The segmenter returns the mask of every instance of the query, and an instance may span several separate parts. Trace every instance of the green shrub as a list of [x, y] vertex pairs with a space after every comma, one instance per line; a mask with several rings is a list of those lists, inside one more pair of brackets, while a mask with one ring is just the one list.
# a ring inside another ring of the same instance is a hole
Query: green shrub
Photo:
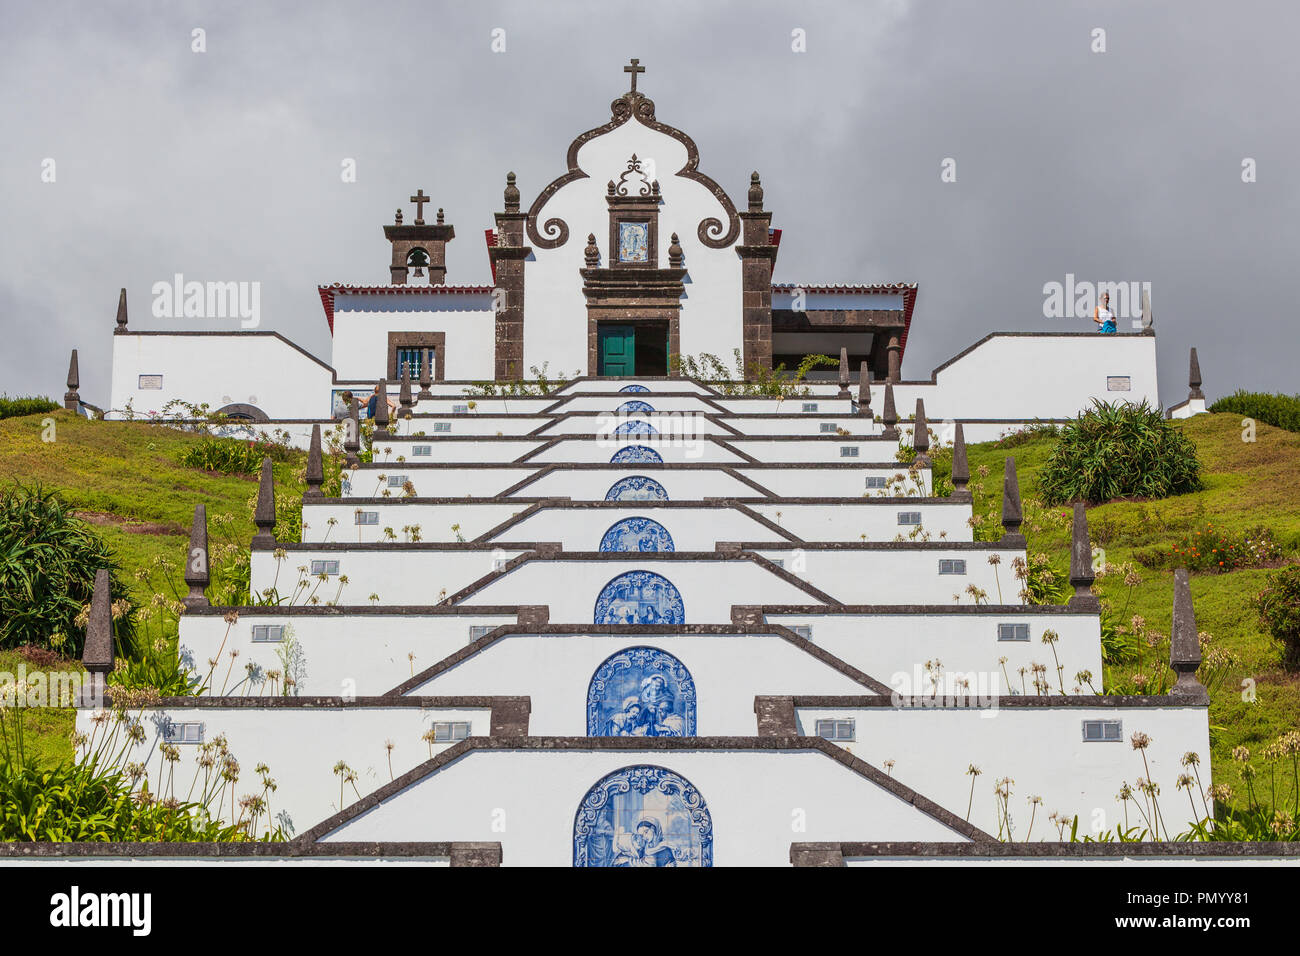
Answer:
[[1300, 432], [1300, 395], [1258, 393], [1239, 390], [1232, 395], [1218, 399], [1208, 407], [1209, 411], [1236, 414], [1294, 432]]
[[808, 395], [810, 390], [804, 382], [806, 375], [815, 367], [838, 366], [838, 359], [818, 354], [805, 355], [795, 370], [789, 372], [782, 362], [772, 369], [753, 362], [746, 368], [740, 349], [733, 349], [734, 371], [730, 369], [716, 356], [710, 353], [702, 353], [697, 357], [686, 355], [674, 355], [669, 358], [670, 373], [712, 383], [723, 395], [737, 395], [788, 398]]
[[1095, 401], [1092, 407], [1061, 428], [1059, 441], [1039, 474], [1040, 495], [1048, 506], [1080, 500], [1095, 503], [1123, 497], [1161, 498], [1199, 490], [1202, 486], [1195, 445], [1175, 424], [1145, 402], [1112, 404]]
[[135, 610], [125, 584], [117, 579], [118, 568], [103, 540], [84, 522], [74, 516], [67, 504], [51, 490], [14, 484], [0, 490], [0, 649], [27, 644], [54, 650], [77, 657], [85, 642], [86, 610], [91, 599], [96, 571], [104, 567], [110, 571], [115, 638], [122, 649], [130, 646]]
[[0, 419], [29, 415], [46, 413], [60, 409], [61, 405], [46, 397], [33, 397], [11, 398], [0, 394]]
[[260, 471], [263, 458], [269, 456], [274, 461], [288, 461], [291, 453], [287, 446], [276, 442], [233, 439], [206, 436], [180, 456], [180, 463], [184, 466], [227, 475], [257, 475]]
[[1255, 596], [1252, 603], [1259, 616], [1262, 627], [1282, 646], [1283, 665], [1289, 670], [1300, 670], [1300, 565], [1292, 564], [1267, 575], [1265, 588]]

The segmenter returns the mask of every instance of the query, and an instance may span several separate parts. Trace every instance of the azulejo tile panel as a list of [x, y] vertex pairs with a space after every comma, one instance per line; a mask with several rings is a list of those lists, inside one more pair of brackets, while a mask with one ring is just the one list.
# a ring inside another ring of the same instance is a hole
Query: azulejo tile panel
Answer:
[[573, 861], [575, 867], [708, 867], [712, 866], [713, 832], [711, 816], [703, 796], [687, 779], [665, 768], [649, 765], [637, 765], [618, 770], [599, 781], [584, 797], [575, 816]]
[[658, 500], [665, 501], [669, 500], [669, 495], [660, 483], [649, 477], [636, 475], [623, 478], [615, 482], [606, 493], [605, 500], [610, 501], [651, 501]]
[[647, 393], [651, 390], [644, 385], [636, 384], [630, 384], [619, 389], [619, 392], [626, 393]]
[[603, 536], [598, 549], [603, 552], [671, 552], [675, 550], [673, 539], [665, 527], [651, 519], [643, 517], [630, 517], [621, 520], [612, 525]]
[[613, 463], [663, 463], [663, 458], [657, 451], [647, 445], [628, 445], [616, 451], [609, 461]]
[[615, 410], [616, 414], [652, 413], [656, 410], [647, 402], [639, 400], [631, 400], [623, 403]]
[[595, 605], [593, 619], [594, 624], [685, 624], [684, 604], [679, 591], [670, 581], [657, 573], [635, 569], [617, 576], [602, 589]]
[[647, 422], [640, 420], [629, 420], [621, 423], [615, 427], [613, 435], [656, 435], [660, 433], [654, 426]]
[[696, 735], [696, 688], [692, 677], [685, 665], [672, 655], [653, 647], [633, 647], [614, 654], [600, 665], [590, 683], [587, 704], [587, 732], [589, 736], [678, 737]]

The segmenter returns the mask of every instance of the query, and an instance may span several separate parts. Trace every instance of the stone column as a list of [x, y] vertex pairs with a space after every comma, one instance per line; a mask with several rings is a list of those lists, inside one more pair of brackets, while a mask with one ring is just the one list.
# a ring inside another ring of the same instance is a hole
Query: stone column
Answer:
[[742, 271], [742, 354], [747, 378], [750, 367], [770, 369], [772, 365], [772, 275], [777, 249], [770, 241], [771, 213], [763, 208], [764, 193], [759, 175], [756, 170], [751, 177], [747, 211], [738, 214], [742, 222], [742, 239], [736, 250], [741, 259]]
[[509, 172], [504, 193], [504, 211], [495, 215], [497, 244], [488, 250], [496, 282], [495, 315], [495, 350], [494, 371], [496, 381], [520, 379], [524, 377], [525, 260], [532, 254], [532, 248], [523, 244], [524, 230], [527, 214], [520, 211], [520, 194], [514, 172]]

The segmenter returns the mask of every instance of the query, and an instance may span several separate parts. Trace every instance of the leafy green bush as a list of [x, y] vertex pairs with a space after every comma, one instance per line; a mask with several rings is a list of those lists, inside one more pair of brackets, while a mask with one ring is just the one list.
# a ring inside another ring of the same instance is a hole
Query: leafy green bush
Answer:
[[1239, 390], [1232, 395], [1218, 399], [1208, 407], [1208, 411], [1230, 413], [1252, 418], [1270, 425], [1292, 431], [1300, 432], [1300, 395], [1258, 393]]
[[91, 599], [96, 571], [104, 567], [110, 570], [115, 637], [122, 648], [130, 647], [135, 609], [125, 584], [116, 579], [118, 568], [104, 542], [89, 525], [74, 516], [67, 504], [51, 490], [14, 484], [0, 490], [0, 649], [26, 644], [53, 649], [68, 655], [79, 655], [85, 642], [85, 611]]
[[260, 471], [263, 458], [269, 456], [274, 461], [288, 461], [292, 452], [286, 445], [271, 441], [258, 441], [206, 436], [180, 456], [180, 463], [184, 466], [227, 475], [257, 475]]
[[45, 413], [63, 408], [61, 404], [57, 403], [46, 397], [30, 397], [10, 398], [0, 394], [0, 419]]
[[1252, 602], [1262, 625], [1282, 646], [1283, 665], [1290, 670], [1300, 670], [1300, 566], [1293, 563], [1267, 575], [1265, 588], [1256, 595]]
[[1059, 441], [1039, 474], [1039, 492], [1045, 504], [1056, 505], [1079, 500], [1096, 503], [1123, 497], [1161, 498], [1199, 490], [1202, 486], [1195, 444], [1174, 424], [1145, 402], [1112, 404], [1095, 401], [1092, 407], [1061, 428]]
[[1238, 532], [1217, 530], [1211, 522], [1186, 536], [1171, 548], [1151, 548], [1136, 552], [1135, 557], [1144, 566], [1154, 569], [1186, 568], [1190, 571], [1206, 571], [1225, 572], [1243, 568], [1258, 567], [1278, 559], [1282, 554], [1282, 549], [1269, 528], [1260, 526]]

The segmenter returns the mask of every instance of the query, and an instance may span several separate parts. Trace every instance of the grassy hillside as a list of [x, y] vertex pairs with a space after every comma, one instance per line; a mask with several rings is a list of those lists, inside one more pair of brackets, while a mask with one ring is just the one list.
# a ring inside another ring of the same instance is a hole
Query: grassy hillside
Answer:
[[[1241, 417], [1233, 414], [1206, 414], [1189, 419], [1181, 427], [1197, 445], [1204, 483], [1203, 491], [1156, 501], [1115, 501], [1087, 510], [1094, 545], [1103, 548], [1108, 564], [1134, 562], [1139, 555], [1178, 547], [1186, 536], [1212, 523], [1217, 530], [1242, 532], [1260, 525], [1269, 527], [1291, 561], [1300, 548], [1300, 434], [1260, 424], [1253, 443], [1242, 441]], [[1232, 760], [1233, 748], [1246, 746], [1258, 767], [1260, 751], [1280, 734], [1300, 726], [1300, 676], [1281, 671], [1279, 651], [1269, 635], [1261, 631], [1249, 599], [1262, 588], [1267, 570], [1245, 569], [1222, 573], [1195, 573], [1190, 577], [1198, 628], [1213, 635], [1213, 645], [1232, 653], [1238, 660], [1211, 699], [1213, 778], [1244, 794], [1240, 763]], [[994, 524], [1000, 511], [1003, 459], [1015, 457], [1027, 516], [1024, 529], [1032, 552], [1044, 551], [1063, 575], [1069, 568], [1069, 525], [1060, 520], [1066, 509], [1043, 510], [1030, 500], [1037, 494], [1036, 476], [1055, 444], [1052, 437], [1039, 437], [1005, 448], [993, 443], [971, 446], [969, 455], [973, 475], [981, 464], [990, 470], [982, 489], [976, 488], [976, 509]], [[1100, 594], [1126, 622], [1132, 615], [1142, 615], [1149, 627], [1167, 636], [1171, 627], [1173, 571], [1137, 568], [1141, 583], [1129, 588], [1121, 576], [1103, 575], [1097, 581]], [[1243, 701], [1242, 680], [1254, 680], [1255, 701]], [[1110, 681], [1131, 675], [1135, 665], [1108, 675]], [[1268, 787], [1266, 771], [1255, 787]]]
[[[219, 516], [230, 516], [229, 534], [247, 542], [253, 536], [252, 512], [257, 490], [257, 479], [214, 474], [180, 465], [180, 455], [199, 441], [199, 436], [144, 422], [95, 422], [61, 411], [0, 420], [0, 487], [14, 481], [53, 488], [86, 520], [93, 523], [113, 551], [137, 602], [147, 607], [155, 591], [136, 573], [156, 567], [160, 560], [179, 565], [184, 556], [194, 505], [205, 503], [211, 525]], [[44, 710], [28, 712], [29, 741], [39, 755], [54, 758], [71, 755], [72, 710]], [[275, 465], [276, 491], [299, 496], [304, 489], [305, 452], [296, 452], [289, 462]], [[13, 650], [0, 652], [0, 670], [16, 673], [25, 659]], [[46, 423], [54, 420], [53, 441]], [[39, 669], [27, 662], [27, 671]], [[78, 662], [66, 666], [80, 670]]]
[[[229, 514], [231, 535], [247, 542], [254, 532], [251, 515], [257, 485], [253, 479], [215, 475], [182, 466], [178, 458], [198, 437], [148, 423], [90, 422], [60, 412], [0, 421], [0, 480], [39, 481], [55, 489], [99, 527], [136, 589], [139, 602], [148, 604], [153, 591], [136, 580], [135, 572], [161, 559], [180, 561], [194, 504], [206, 503], [210, 520]], [[1240, 531], [1260, 525], [1268, 526], [1293, 560], [1300, 544], [1300, 435], [1260, 424], [1254, 443], [1243, 442], [1238, 415], [1200, 415], [1181, 426], [1197, 444], [1205, 483], [1204, 491], [1155, 502], [1116, 501], [1089, 509], [1094, 544], [1104, 547], [1108, 563], [1132, 562], [1141, 553], [1174, 547], [1189, 533], [1211, 522], [1218, 528]], [[1198, 626], [1239, 661], [1212, 697], [1214, 779], [1242, 792], [1240, 765], [1231, 759], [1232, 748], [1246, 745], [1255, 756], [1280, 733], [1296, 727], [1300, 709], [1300, 678], [1281, 671], [1277, 649], [1259, 629], [1248, 599], [1262, 587], [1265, 570], [1254, 569], [1192, 575]], [[998, 524], [1003, 457], [1016, 457], [1026, 514], [1025, 530], [1032, 552], [1045, 552], [1063, 575], [1068, 567], [1068, 525], [1063, 508], [1045, 510], [1035, 505], [1036, 475], [1050, 453], [1055, 439], [1037, 436], [1008, 447], [993, 443], [970, 446], [971, 472], [988, 471], [973, 481], [977, 513], [990, 525]], [[1172, 603], [1172, 572], [1139, 569], [1140, 583], [1129, 587], [1120, 576], [1103, 576], [1098, 583], [1102, 595], [1124, 619], [1140, 614], [1152, 629], [1169, 635]], [[51, 755], [68, 752], [71, 711], [40, 714], [41, 746]], [[305, 453], [297, 453], [276, 468], [277, 489], [288, 494], [301, 495]], [[56, 420], [56, 441], [41, 441], [44, 418]], [[1244, 678], [1255, 681], [1255, 701], [1244, 701], [1239, 685]], [[19, 657], [0, 652], [0, 669], [15, 671]], [[1110, 682], [1130, 677], [1137, 665], [1107, 674]], [[1007, 601], [1016, 586], [1007, 578]]]

